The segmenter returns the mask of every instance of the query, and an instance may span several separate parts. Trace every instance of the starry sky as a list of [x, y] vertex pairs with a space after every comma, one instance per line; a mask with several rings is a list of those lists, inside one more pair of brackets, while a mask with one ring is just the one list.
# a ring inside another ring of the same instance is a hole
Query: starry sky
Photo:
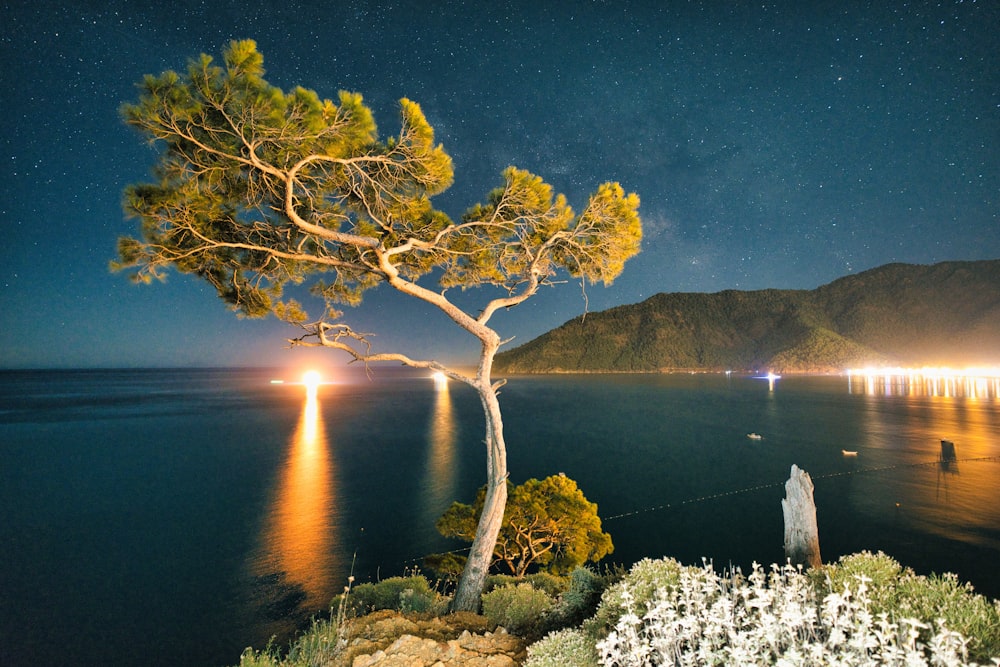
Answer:
[[[780, 288], [808, 289], [881, 264], [1000, 258], [1000, 4], [992, 0], [723, 2], [703, 1], [336, 2], [12, 0], [0, 8], [0, 74], [3, 112], [0, 271], [0, 368], [289, 365], [316, 359], [319, 351], [287, 350], [284, 339], [296, 332], [274, 320], [240, 320], [227, 310], [206, 284], [175, 274], [164, 284], [139, 287], [107, 269], [118, 237], [137, 228], [121, 214], [121, 189], [148, 176], [157, 152], [119, 119], [119, 106], [137, 96], [135, 84], [145, 74], [177, 69], [202, 52], [217, 56], [231, 39], [256, 39], [271, 83], [286, 89], [300, 84], [332, 99], [341, 88], [363, 94], [385, 137], [398, 131], [398, 98], [417, 100], [455, 164], [455, 184], [434, 202], [455, 218], [500, 183], [500, 172], [510, 164], [539, 173], [579, 209], [601, 181], [616, 181], [642, 197], [643, 249], [611, 288], [565, 283], [492, 320], [500, 334], [521, 344], [581, 313], [640, 301], [658, 292]], [[475, 358], [470, 337], [439, 315], [379, 288], [346, 317], [356, 329], [375, 332], [378, 347], [455, 362]], [[472, 309], [478, 294], [459, 297]]]

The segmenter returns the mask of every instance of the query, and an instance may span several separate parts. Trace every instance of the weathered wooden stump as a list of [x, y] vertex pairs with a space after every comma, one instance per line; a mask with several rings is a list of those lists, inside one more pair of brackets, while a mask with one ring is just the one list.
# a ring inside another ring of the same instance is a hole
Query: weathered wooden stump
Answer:
[[805, 567], [819, 567], [822, 563], [819, 544], [815, 502], [813, 496], [814, 486], [808, 473], [792, 464], [790, 477], [785, 486], [786, 497], [781, 501], [784, 519], [784, 549], [786, 557], [793, 565], [801, 565]]

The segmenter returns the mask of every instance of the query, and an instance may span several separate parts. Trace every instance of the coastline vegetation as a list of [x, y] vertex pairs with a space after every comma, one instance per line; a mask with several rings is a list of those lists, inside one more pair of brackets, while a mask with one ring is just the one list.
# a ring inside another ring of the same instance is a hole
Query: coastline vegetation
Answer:
[[[644, 559], [627, 570], [577, 568], [566, 577], [545, 573], [523, 577], [491, 576], [481, 605], [489, 628], [501, 627], [529, 642], [525, 667], [676, 664], [681, 665], [812, 665], [1000, 665], [1000, 601], [987, 599], [951, 574], [921, 576], [883, 553], [860, 552], [807, 572], [789, 565], [754, 566], [751, 572], [716, 571], [709, 561], [696, 566], [682, 564], [672, 558]], [[308, 665], [340, 665], [351, 641], [349, 617], [382, 608], [413, 616], [445, 616], [448, 595], [419, 574], [349, 587], [334, 601], [330, 619], [317, 619], [284, 651], [273, 643], [261, 650], [247, 649], [241, 657], [240, 667], [298, 667]]]

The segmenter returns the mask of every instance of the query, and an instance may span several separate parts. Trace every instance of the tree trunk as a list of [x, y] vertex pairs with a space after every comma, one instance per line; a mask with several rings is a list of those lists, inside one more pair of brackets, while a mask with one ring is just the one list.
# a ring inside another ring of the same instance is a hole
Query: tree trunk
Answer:
[[490, 371], [496, 348], [490, 349], [484, 345], [476, 387], [482, 403], [486, 420], [487, 472], [487, 486], [483, 510], [463, 573], [460, 578], [452, 605], [452, 610], [478, 612], [482, 593], [502, 523], [507, 499], [507, 475], [506, 450], [503, 435], [503, 426], [497, 392], [490, 379]]
[[819, 545], [816, 511], [813, 495], [814, 486], [809, 475], [793, 464], [789, 480], [785, 484], [786, 498], [781, 501], [784, 518], [784, 547], [786, 558], [794, 565], [816, 568], [822, 564]]

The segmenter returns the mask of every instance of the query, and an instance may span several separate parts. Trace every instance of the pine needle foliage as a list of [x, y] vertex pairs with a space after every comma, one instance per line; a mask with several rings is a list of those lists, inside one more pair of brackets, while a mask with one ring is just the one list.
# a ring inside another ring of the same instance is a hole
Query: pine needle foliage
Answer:
[[123, 105], [123, 118], [162, 150], [151, 182], [132, 185], [125, 192], [125, 210], [141, 222], [141, 238], [121, 238], [116, 269], [129, 269], [136, 280], [162, 279], [167, 266], [208, 280], [229, 305], [251, 318], [272, 314], [294, 320], [304, 316], [300, 308], [281, 302], [282, 286], [325, 275], [315, 283], [315, 294], [330, 303], [357, 305], [364, 291], [398, 275], [412, 282], [436, 270], [441, 287], [496, 285], [510, 290], [551, 276], [558, 268], [593, 282], [611, 282], [639, 247], [638, 198], [613, 183], [602, 184], [579, 216], [540, 177], [511, 166], [503, 174], [503, 184], [455, 223], [431, 205], [431, 198], [447, 189], [453, 181], [453, 164], [415, 101], [400, 99], [400, 134], [380, 141], [372, 113], [358, 93], [340, 92], [338, 100], [321, 99], [316, 92], [298, 86], [287, 93], [264, 80], [263, 58], [252, 39], [231, 42], [218, 65], [208, 54], [191, 61], [183, 75], [173, 71], [144, 77], [138, 102]]

